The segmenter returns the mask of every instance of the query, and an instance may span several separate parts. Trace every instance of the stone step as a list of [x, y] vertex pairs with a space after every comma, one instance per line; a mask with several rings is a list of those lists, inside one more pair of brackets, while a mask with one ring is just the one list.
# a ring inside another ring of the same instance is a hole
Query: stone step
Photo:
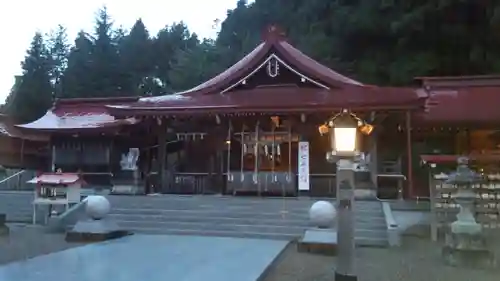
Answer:
[[[267, 198], [258, 199], [244, 198], [244, 199], [232, 197], [213, 197], [209, 196], [203, 197], [198, 197], [194, 196], [190, 197], [179, 196], [175, 197], [167, 196], [111, 196], [113, 195], [107, 197], [113, 206], [118, 207], [122, 205], [138, 207], [143, 206], [161, 207], [168, 206], [179, 206], [200, 207], [198, 206], [209, 207], [240, 206], [251, 208], [252, 207], [266, 207], [285, 206], [291, 209], [299, 208], [300, 209], [309, 209], [312, 204], [318, 200], [285, 199], [286, 200]], [[364, 210], [373, 209], [380, 209], [380, 205], [379, 202], [373, 201], [364, 201], [360, 204], [355, 203], [356, 208]], [[335, 199], [329, 201], [335, 204]]]
[[222, 224], [226, 223], [233, 224], [246, 224], [250, 225], [259, 224], [275, 224], [281, 226], [296, 226], [309, 227], [309, 220], [286, 218], [281, 219], [277, 218], [270, 218], [262, 217], [264, 218], [235, 217], [213, 216], [199, 216], [196, 214], [160, 215], [151, 215], [129, 214], [112, 213], [108, 216], [116, 221], [125, 220], [139, 221], [143, 220], [165, 222], [207, 222], [215, 224]]
[[[291, 241], [298, 238], [298, 236], [294, 234], [270, 233], [244, 232], [225, 231], [209, 230], [203, 230], [175, 229], [152, 228], [138, 227], [134, 227], [127, 229], [135, 233], [146, 234], [173, 235], [185, 235], [208, 236], [230, 237], [243, 238], [271, 239]], [[387, 247], [387, 239], [383, 238], [363, 237], [356, 237], [355, 240], [357, 246], [364, 247]]]
[[[287, 217], [262, 217], [258, 218], [252, 217], [239, 217], [235, 216], [229, 217], [224, 215], [214, 216], [205, 215], [201, 213], [191, 213], [187, 214], [183, 213], [164, 214], [148, 214], [148, 215], [133, 213], [133, 212], [126, 214], [113, 212], [108, 216], [116, 220], [125, 220], [140, 221], [144, 220], [152, 221], [175, 222], [207, 222], [215, 224], [225, 223], [246, 224], [252, 225], [257, 224], [269, 224], [283, 226], [294, 226], [309, 227], [310, 225], [309, 220], [301, 218], [300, 219]], [[372, 218], [375, 220], [369, 220], [365, 221], [358, 218], [357, 216], [355, 223], [357, 228], [372, 229], [380, 229], [385, 230], [385, 218]]]
[[[255, 238], [266, 239], [287, 240], [291, 240], [296, 239], [296, 234], [272, 233], [242, 232], [229, 231], [209, 230], [176, 229], [173, 228], [169, 229], [160, 228], [152, 227], [154, 228], [139, 227], [135, 225], [127, 229], [134, 233], [147, 234], [176, 235], [185, 235], [208, 236], [233, 237], [240, 238]], [[119, 225], [123, 227], [121, 223]]]
[[[283, 217], [281, 216], [300, 219], [308, 219], [308, 210], [293, 210], [276, 208], [272, 209], [267, 209], [257, 208], [253, 209], [235, 208], [208, 208], [204, 209], [194, 208], [189, 208], [188, 206], [184, 206], [181, 208], [172, 208], [172, 206], [165, 206], [162, 208], [155, 208], [151, 207], [147, 208], [140, 208], [133, 206], [128, 206], [125, 208], [121, 208], [117, 206], [112, 206], [112, 213], [127, 214], [140, 214], [144, 215], [155, 214], [196, 214], [208, 216], [244, 217], [255, 217], [276, 216]], [[379, 217], [383, 214], [381, 208], [380, 210], [367, 212], [361, 212], [357, 209], [356, 212], [360, 217]]]
[[[308, 227], [304, 226], [277, 225], [275, 224], [254, 224], [230, 223], [223, 223], [215, 224], [211, 222], [172, 222], [164, 221], [140, 220], [133, 220], [127, 219], [125, 220], [115, 220], [119, 225], [127, 230], [138, 227], [141, 228], [177, 229], [186, 230], [211, 231], [227, 231], [238, 232], [273, 233], [280, 234], [295, 235], [297, 238], [301, 236]], [[385, 236], [385, 231], [370, 229], [365, 229], [355, 228], [355, 236], [381, 238]]]

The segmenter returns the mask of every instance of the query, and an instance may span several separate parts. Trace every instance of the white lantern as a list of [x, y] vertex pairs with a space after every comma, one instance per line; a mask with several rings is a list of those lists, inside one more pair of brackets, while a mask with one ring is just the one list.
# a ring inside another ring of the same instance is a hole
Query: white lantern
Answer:
[[329, 126], [334, 128], [330, 130], [331, 146], [332, 144], [333, 153], [340, 156], [354, 156], [356, 153], [358, 148], [357, 145], [357, 140], [358, 122], [350, 113], [344, 113], [339, 116], [330, 122]]

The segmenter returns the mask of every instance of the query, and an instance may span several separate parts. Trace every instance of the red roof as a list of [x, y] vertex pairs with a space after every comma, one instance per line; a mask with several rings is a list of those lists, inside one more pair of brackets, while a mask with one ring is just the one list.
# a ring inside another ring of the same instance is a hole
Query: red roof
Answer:
[[0, 136], [8, 137], [11, 138], [27, 140], [32, 141], [45, 142], [49, 139], [48, 135], [44, 134], [36, 134], [24, 132], [21, 132], [21, 130], [15, 126], [13, 121], [7, 115], [0, 114]]
[[[228, 111], [240, 111], [244, 110], [261, 111], [273, 110], [278, 111], [315, 111], [319, 109], [332, 110], [343, 108], [385, 109], [415, 108], [423, 105], [425, 97], [413, 89], [375, 87], [366, 85], [344, 76], [319, 63], [298, 50], [288, 43], [277, 28], [271, 27], [266, 34], [263, 42], [241, 60], [217, 76], [189, 90], [172, 95], [142, 98], [136, 103], [125, 105], [107, 106], [112, 114], [125, 116], [130, 115], [169, 114], [185, 112]], [[257, 87], [250, 89], [238, 90], [232, 87], [244, 81], [265, 65], [267, 61], [272, 58], [278, 60], [281, 67], [285, 67], [301, 77], [302, 81], [308, 80], [316, 86], [302, 87], [295, 85], [269, 86]]]
[[[143, 115], [154, 114], [160, 111], [167, 111], [172, 114], [187, 114], [211, 112], [216, 113], [224, 113], [238, 111], [276, 111], [278, 106], [280, 111], [300, 111], [339, 110], [347, 106], [352, 110], [368, 108], [375, 109], [398, 108], [407, 108], [420, 100], [423, 107], [425, 96], [419, 96], [416, 90], [399, 88], [386, 88], [354, 86], [349, 86], [341, 89], [329, 90], [323, 89], [287, 88], [277, 87], [242, 90], [226, 95], [207, 95], [201, 96], [179, 95], [172, 95], [165, 97], [161, 103], [155, 104], [135, 103], [127, 105], [109, 105], [108, 109], [112, 112], [133, 110], [136, 114]], [[387, 97], [381, 102], [380, 96]]]
[[138, 97], [127, 98], [97, 98], [75, 99], [63, 99], [56, 101], [52, 109], [39, 119], [27, 124], [16, 125], [18, 128], [26, 130], [33, 130], [49, 132], [55, 131], [66, 132], [72, 132], [76, 130], [79, 132], [86, 131], [98, 131], [120, 126], [133, 124], [137, 122], [136, 118], [122, 119], [117, 119], [108, 113], [105, 105], [121, 104], [125, 104], [137, 101]]
[[421, 113], [417, 117], [417, 121], [432, 123], [485, 123], [500, 122], [500, 111], [498, 106], [500, 103], [500, 86], [478, 86], [470, 87], [429, 89], [429, 98], [426, 103], [426, 111]]

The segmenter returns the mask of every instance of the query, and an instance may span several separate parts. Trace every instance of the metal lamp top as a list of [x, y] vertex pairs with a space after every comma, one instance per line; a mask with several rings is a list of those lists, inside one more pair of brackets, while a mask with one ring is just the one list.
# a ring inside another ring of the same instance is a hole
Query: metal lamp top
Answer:
[[446, 181], [447, 184], [460, 185], [464, 186], [465, 185], [469, 185], [477, 183], [480, 183], [484, 181], [484, 179], [481, 174], [477, 173], [469, 168], [468, 163], [469, 159], [466, 157], [460, 157], [456, 160], [458, 165], [455, 172], [451, 173]]
[[335, 117], [330, 120], [329, 125], [330, 127], [337, 128], [358, 128], [358, 120], [350, 113], [346, 112], [342, 112], [342, 113]]

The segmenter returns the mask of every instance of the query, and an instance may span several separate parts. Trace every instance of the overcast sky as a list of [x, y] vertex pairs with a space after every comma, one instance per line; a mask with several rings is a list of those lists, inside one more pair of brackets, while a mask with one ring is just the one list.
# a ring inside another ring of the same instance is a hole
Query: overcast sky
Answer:
[[142, 18], [150, 33], [154, 35], [167, 24], [174, 22], [184, 21], [192, 31], [203, 37], [215, 37], [217, 31], [213, 29], [215, 19], [224, 20], [227, 10], [235, 7], [237, 0], [142, 0], [138, 1], [100, 0], [85, 0], [81, 1], [67, 0], [17, 0], [15, 1], [0, 1], [0, 33], [3, 41], [0, 45], [0, 53], [2, 57], [0, 68], [0, 103], [3, 103], [10, 90], [14, 80], [13, 76], [19, 74], [21, 70], [20, 63], [23, 59], [36, 30], [48, 32], [59, 24], [64, 25], [68, 30], [68, 34], [72, 43], [80, 28], [88, 31], [92, 30], [95, 12], [105, 4], [116, 25], [122, 25], [126, 28], [130, 28], [138, 17]]

